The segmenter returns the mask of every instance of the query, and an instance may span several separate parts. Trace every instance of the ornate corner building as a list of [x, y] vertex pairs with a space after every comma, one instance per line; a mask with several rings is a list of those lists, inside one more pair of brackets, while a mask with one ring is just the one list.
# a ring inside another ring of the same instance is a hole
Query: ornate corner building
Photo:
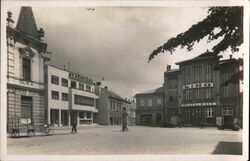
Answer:
[[14, 21], [12, 18], [12, 13], [8, 11], [7, 26], [6, 30], [7, 34], [7, 120], [7, 130], [10, 131], [18, 127], [22, 124], [32, 124], [36, 128], [44, 122], [45, 109], [44, 104], [45, 89], [44, 82], [44, 64], [48, 59], [46, 50], [48, 45], [44, 41], [44, 31], [42, 28], [38, 30], [33, 14], [31, 7], [22, 7], [20, 13], [17, 23], [16, 27], [13, 27]]

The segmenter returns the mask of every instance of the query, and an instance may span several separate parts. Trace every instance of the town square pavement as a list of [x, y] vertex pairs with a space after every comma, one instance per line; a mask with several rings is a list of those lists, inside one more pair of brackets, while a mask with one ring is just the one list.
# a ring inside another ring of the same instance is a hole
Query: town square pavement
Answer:
[[70, 127], [56, 130], [54, 135], [47, 136], [41, 135], [38, 131], [35, 137], [26, 137], [14, 138], [8, 137], [7, 142], [7, 153], [11, 154], [34, 155], [32, 154], [55, 155], [76, 155], [109, 154], [113, 155], [120, 154], [232, 154], [241, 155], [242, 151], [242, 131], [218, 130], [215, 128], [195, 128], [191, 127], [175, 128], [148, 127], [140, 126], [130, 126], [128, 132], [122, 132], [120, 126], [109, 126], [94, 125], [90, 126], [85, 126], [78, 129], [78, 134], [70, 134]]

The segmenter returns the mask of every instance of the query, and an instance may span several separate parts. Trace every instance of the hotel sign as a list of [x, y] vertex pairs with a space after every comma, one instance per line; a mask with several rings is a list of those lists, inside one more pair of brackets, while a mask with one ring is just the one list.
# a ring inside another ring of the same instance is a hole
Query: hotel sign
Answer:
[[182, 107], [188, 107], [201, 106], [215, 106], [216, 104], [216, 102], [203, 102], [201, 103], [191, 103], [181, 104]]
[[88, 83], [93, 84], [93, 80], [89, 78], [86, 76], [81, 75], [79, 74], [73, 73], [69, 73], [69, 77], [74, 79], [82, 81]]
[[187, 89], [198, 88], [213, 87], [213, 83], [212, 82], [210, 83], [197, 83], [191, 84], [183, 85], [183, 89]]

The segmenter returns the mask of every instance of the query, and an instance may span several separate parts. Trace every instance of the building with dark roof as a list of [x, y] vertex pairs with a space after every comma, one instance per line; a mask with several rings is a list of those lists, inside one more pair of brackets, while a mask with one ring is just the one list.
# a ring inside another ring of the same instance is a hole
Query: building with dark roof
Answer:
[[31, 7], [22, 7], [19, 16], [16, 27], [15, 29], [14, 25], [14, 21], [12, 18], [12, 13], [8, 11], [7, 26], [7, 94], [7, 127], [9, 132], [14, 133], [25, 132], [31, 129], [35, 129], [38, 130], [40, 125], [44, 123], [45, 114], [44, 99], [45, 101], [44, 71], [44, 67], [45, 61], [49, 60], [47, 53], [47, 43], [44, 42], [44, 31], [42, 28], [38, 30]]
[[100, 85], [96, 85], [96, 92], [99, 96], [99, 98], [97, 102], [98, 113], [97, 120], [98, 124], [107, 125], [121, 125], [122, 121], [121, 115], [122, 117], [122, 112], [125, 108], [126, 112], [128, 108], [129, 109], [130, 102], [127, 100], [123, 98], [118, 94], [115, 92], [111, 90], [106, 86], [104, 88], [99, 84]]
[[159, 87], [159, 88], [154, 89], [140, 93], [139, 93], [135, 95], [136, 99], [136, 125], [142, 125], [157, 126], [162, 124], [164, 115], [163, 116], [164, 106], [164, 89], [163, 87]]

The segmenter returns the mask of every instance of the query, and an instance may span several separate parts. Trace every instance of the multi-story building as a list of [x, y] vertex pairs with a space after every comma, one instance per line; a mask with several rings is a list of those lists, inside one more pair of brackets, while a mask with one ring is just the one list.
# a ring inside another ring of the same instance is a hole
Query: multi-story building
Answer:
[[50, 65], [46, 65], [46, 76], [45, 74], [46, 82], [46, 108], [47, 106], [46, 112], [47, 116], [46, 116], [48, 124], [51, 124], [57, 126], [70, 126], [72, 121], [77, 122], [77, 125], [88, 124], [92, 124], [95, 120], [98, 110], [96, 104], [98, 97], [95, 93], [95, 86], [93, 80], [86, 76], [81, 75], [77, 73], [71, 72], [65, 69], [61, 69], [57, 67]]
[[165, 73], [165, 115], [166, 121], [170, 121], [175, 124], [180, 123], [193, 126], [208, 125], [215, 126], [217, 121], [221, 121], [224, 123], [242, 120], [240, 118], [239, 81], [232, 84], [224, 85], [222, 84], [232, 76], [239, 71], [239, 61], [231, 58], [229, 59], [220, 61], [208, 52], [207, 52], [194, 58], [176, 63], [181, 68], [178, 70], [174, 70], [168, 69]]
[[128, 104], [128, 106], [126, 110], [128, 114], [128, 125], [136, 125], [136, 102], [133, 100], [128, 100], [130, 99], [126, 100], [130, 102], [130, 104]]
[[130, 103], [130, 102], [126, 100], [119, 95], [113, 91], [111, 90], [106, 86], [103, 89], [99, 83], [96, 87], [96, 93], [100, 94], [99, 95], [98, 104], [98, 123], [104, 125], [120, 125], [122, 122], [122, 113], [124, 109], [127, 110]]
[[164, 95], [165, 99], [164, 106], [165, 106], [164, 110], [164, 114], [166, 118], [167, 121], [169, 121], [175, 125], [177, 125], [180, 121], [181, 107], [180, 109], [181, 100], [179, 95], [181, 91], [180, 90], [180, 70], [178, 69], [170, 69], [171, 67], [169, 66], [167, 70], [164, 74]]
[[44, 113], [45, 115], [44, 98], [45, 91], [44, 82], [44, 65], [46, 60], [48, 60], [47, 53], [47, 45], [44, 41], [44, 31], [42, 28], [38, 30], [31, 7], [22, 7], [19, 16], [16, 27], [14, 27], [14, 22], [12, 18], [12, 13], [8, 11], [7, 26], [7, 119], [7, 123], [8, 131], [13, 131], [13, 128], [19, 128], [20, 124], [24, 123], [33, 125], [33, 127], [37, 128], [44, 123]]
[[162, 124], [164, 119], [163, 117], [164, 107], [164, 100], [163, 102], [164, 96], [164, 92], [163, 87], [160, 87], [155, 89], [141, 93], [139, 93], [135, 95], [136, 99], [136, 125], [153, 125], [153, 126]]

